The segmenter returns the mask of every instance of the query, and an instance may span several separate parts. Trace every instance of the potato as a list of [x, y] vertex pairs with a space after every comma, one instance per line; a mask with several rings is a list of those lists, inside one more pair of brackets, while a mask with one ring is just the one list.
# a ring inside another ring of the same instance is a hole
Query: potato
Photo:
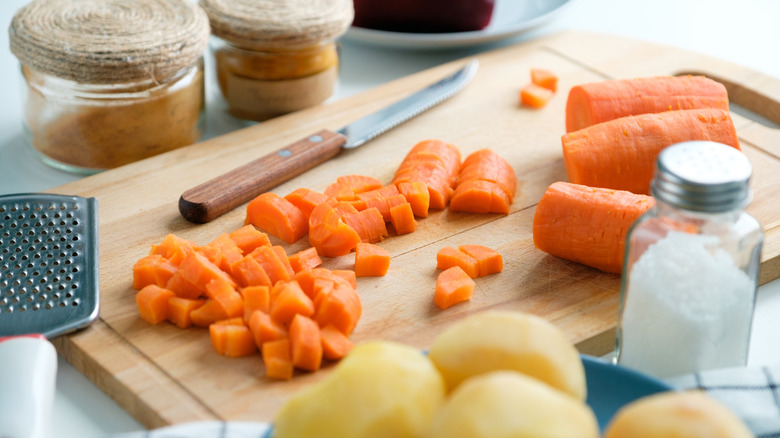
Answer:
[[428, 357], [418, 349], [386, 341], [371, 341], [356, 346], [325, 379], [293, 395], [281, 408], [275, 419], [275, 438], [384, 437], [420, 437], [443, 402], [445, 395], [445, 387], [442, 377]]
[[431, 424], [426, 438], [561, 438], [566, 437], [599, 438], [599, 427], [593, 411], [584, 403], [535, 379], [514, 371], [496, 371], [469, 378], [453, 391]]
[[604, 438], [663, 438], [667, 437], [688, 438], [745, 438], [754, 436], [741, 420], [723, 405], [705, 394], [696, 392], [665, 392], [641, 398], [621, 408], [606, 427]]
[[586, 390], [584, 367], [577, 351], [558, 328], [540, 317], [519, 312], [501, 311], [487, 311], [469, 316], [453, 324], [435, 338], [430, 350], [430, 357], [443, 376], [450, 392], [463, 381], [472, 376], [498, 370], [514, 370], [538, 379], [581, 400], [585, 400]]

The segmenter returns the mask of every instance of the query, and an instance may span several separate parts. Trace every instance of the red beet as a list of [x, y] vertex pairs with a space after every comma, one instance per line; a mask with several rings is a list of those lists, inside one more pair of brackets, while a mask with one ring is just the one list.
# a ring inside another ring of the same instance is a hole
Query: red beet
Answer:
[[433, 33], [472, 31], [484, 29], [490, 22], [493, 11], [495, 0], [354, 0], [355, 17], [352, 25], [359, 27], [400, 32]]

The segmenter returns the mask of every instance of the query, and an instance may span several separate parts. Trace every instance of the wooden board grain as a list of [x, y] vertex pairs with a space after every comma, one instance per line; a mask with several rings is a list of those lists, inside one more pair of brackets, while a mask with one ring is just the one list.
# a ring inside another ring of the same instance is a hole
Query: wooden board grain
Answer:
[[[728, 82], [732, 100], [779, 122], [780, 81], [744, 68], [704, 56], [634, 40], [579, 32], [572, 32], [479, 55], [481, 67], [472, 84], [455, 97], [356, 150], [348, 151], [273, 190], [282, 195], [302, 186], [321, 191], [339, 175], [352, 173], [372, 175], [388, 183], [399, 163], [414, 143], [427, 138], [439, 138], [456, 144], [464, 155], [483, 147], [493, 148], [514, 166], [520, 186], [510, 215], [455, 214], [444, 209], [421, 221], [416, 233], [392, 237], [381, 243], [392, 255], [391, 269], [387, 277], [359, 279], [358, 289], [365, 311], [353, 338], [357, 342], [380, 337], [424, 348], [449, 323], [474, 312], [494, 308], [521, 310], [538, 314], [558, 325], [582, 352], [601, 355], [613, 348], [620, 278], [550, 256], [533, 248], [531, 229], [534, 208], [547, 186], [557, 180], [566, 180], [560, 146], [567, 90], [575, 84], [606, 79], [690, 72], [704, 73]], [[56, 188], [55, 192], [99, 198], [101, 311], [99, 320], [87, 329], [55, 340], [58, 352], [148, 428], [196, 420], [269, 421], [287, 396], [328, 373], [298, 374], [290, 383], [265, 380], [260, 356], [238, 359], [222, 358], [212, 350], [206, 329], [180, 330], [169, 324], [150, 325], [138, 318], [130, 276], [133, 263], [170, 232], [202, 244], [243, 224], [244, 210], [239, 208], [206, 225], [194, 225], [182, 219], [177, 210], [177, 198], [190, 187], [323, 128], [334, 129], [384, 106], [458, 68], [463, 62], [456, 61], [327, 105], [313, 108]], [[733, 115], [743, 147], [754, 166], [754, 200], [749, 210], [764, 226], [766, 234], [761, 283], [780, 277], [780, 201], [780, 152], [777, 132], [737, 114]], [[443, 246], [479, 242], [502, 252], [506, 268], [501, 274], [478, 279], [473, 300], [442, 312], [432, 304], [436, 251]], [[544, 67], [560, 75], [559, 92], [543, 110], [518, 107], [518, 90], [527, 80], [530, 67]], [[325, 260], [326, 268], [351, 268], [353, 256]], [[289, 253], [306, 248], [306, 238], [292, 245], [283, 244]]]

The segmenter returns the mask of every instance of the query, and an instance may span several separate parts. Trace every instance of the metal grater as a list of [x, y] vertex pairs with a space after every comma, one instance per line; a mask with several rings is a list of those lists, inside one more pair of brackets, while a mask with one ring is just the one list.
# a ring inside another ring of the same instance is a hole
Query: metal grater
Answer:
[[50, 194], [17, 194], [0, 197], [0, 336], [39, 333], [51, 338], [79, 329], [91, 323], [98, 316], [99, 300], [97, 199]]

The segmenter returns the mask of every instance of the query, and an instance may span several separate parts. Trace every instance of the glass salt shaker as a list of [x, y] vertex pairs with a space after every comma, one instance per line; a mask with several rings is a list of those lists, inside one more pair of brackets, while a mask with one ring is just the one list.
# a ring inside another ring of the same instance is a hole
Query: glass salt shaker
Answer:
[[659, 378], [663, 378], [710, 369], [746, 365], [760, 261], [763, 233], [760, 224], [744, 210], [750, 199], [749, 181], [753, 169], [744, 154], [735, 148], [713, 142], [696, 141], [677, 144], [663, 150], [658, 157], [655, 176], [650, 188], [657, 204], [637, 220], [628, 233], [622, 281], [615, 357], [618, 363]]

